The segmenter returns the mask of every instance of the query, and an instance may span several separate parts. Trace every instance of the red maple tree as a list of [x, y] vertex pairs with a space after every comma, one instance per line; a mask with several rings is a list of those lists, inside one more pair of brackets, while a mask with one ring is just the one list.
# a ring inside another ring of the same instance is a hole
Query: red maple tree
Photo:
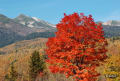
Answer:
[[107, 57], [106, 52], [107, 51], [105, 47], [106, 47], [107, 43], [106, 39], [104, 37], [104, 33], [102, 29], [103, 29], [101, 24], [96, 24], [93, 19], [91, 15], [87, 16], [83, 16], [85, 15], [82, 13], [79, 15], [78, 13], [74, 13], [70, 15], [68, 15], [64, 14], [64, 18], [56, 25], [57, 27], [57, 29], [56, 36], [48, 39], [48, 41], [46, 44], [47, 46], [46, 53], [48, 56], [47, 62], [50, 64], [50, 70], [54, 73], [58, 72], [63, 73], [67, 76], [65, 77], [73, 76], [73, 78], [77, 81], [94, 81], [96, 80], [98, 75], [99, 75], [96, 70], [96, 67], [100, 65]]

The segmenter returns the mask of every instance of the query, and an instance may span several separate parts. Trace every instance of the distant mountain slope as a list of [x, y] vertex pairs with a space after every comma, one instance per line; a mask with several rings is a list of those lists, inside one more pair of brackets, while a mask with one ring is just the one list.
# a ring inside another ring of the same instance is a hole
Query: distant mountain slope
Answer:
[[[54, 33], [56, 29], [54, 28], [56, 27], [52, 27], [52, 25], [47, 24], [45, 21], [43, 22], [40, 21], [39, 23], [34, 19], [30, 17], [23, 15], [21, 15], [14, 19], [11, 19], [1, 14], [0, 15], [0, 47], [2, 47], [8, 45], [17, 41], [26, 40], [35, 38], [44, 37], [49, 37], [53, 36], [53, 31]], [[32, 25], [35, 27], [28, 27], [30, 26], [29, 22], [33, 22], [34, 20], [35, 24]], [[26, 24], [22, 24], [21, 22], [22, 20], [26, 22]], [[39, 28], [38, 26], [39, 24]]]
[[0, 28], [0, 47], [2, 47], [6, 45], [8, 45], [22, 39], [24, 38], [22, 36], [17, 34], [18, 33], [13, 32], [8, 29], [4, 28]]
[[120, 26], [115, 26], [103, 25], [103, 29], [105, 34], [105, 37], [111, 37], [120, 36]]
[[49, 31], [45, 32], [36, 32], [28, 35], [23, 38], [26, 40], [28, 40], [38, 38], [45, 38], [54, 37], [55, 36], [54, 32], [50, 32]]
[[36, 32], [36, 31], [19, 23], [15, 22], [14, 20], [9, 18], [5, 16], [0, 14], [0, 28], [5, 28], [12, 32], [14, 32], [22, 36], [24, 36], [34, 32]]

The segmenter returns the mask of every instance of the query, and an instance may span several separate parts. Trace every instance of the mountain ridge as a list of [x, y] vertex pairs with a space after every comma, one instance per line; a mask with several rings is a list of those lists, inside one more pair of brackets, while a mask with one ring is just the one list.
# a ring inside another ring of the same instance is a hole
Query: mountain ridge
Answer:
[[[22, 23], [17, 21], [17, 20], [9, 18], [8, 17], [3, 15], [4, 14], [0, 14], [0, 47], [2, 47], [13, 43], [17, 41], [26, 40], [34, 38], [43, 37], [41, 38], [46, 37], [44, 38], [53, 36], [53, 31], [54, 33], [56, 29], [54, 28], [56, 27], [53, 27], [47, 24], [46, 26], [45, 24], [45, 20], [43, 24], [42, 22], [39, 23], [42, 23], [42, 27], [29, 27], [26, 25], [22, 24]], [[21, 17], [21, 20], [25, 21], [24, 18], [28, 21], [30, 21], [30, 18], [33, 22], [34, 21], [38, 23], [37, 21], [36, 21], [31, 17], [21, 14], [18, 18], [20, 19]]]
[[21, 14], [15, 18], [14, 19], [15, 21], [24, 25], [32, 28], [33, 27], [40, 28], [44, 28], [45, 27], [49, 29], [50, 27], [54, 27], [54, 25], [47, 22], [36, 17], [27, 16], [23, 14]]

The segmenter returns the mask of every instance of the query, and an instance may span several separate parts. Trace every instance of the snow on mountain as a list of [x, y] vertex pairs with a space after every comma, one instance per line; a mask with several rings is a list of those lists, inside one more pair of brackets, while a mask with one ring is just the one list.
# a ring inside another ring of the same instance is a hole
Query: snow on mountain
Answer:
[[41, 20], [36, 17], [32, 17], [34, 20], [40, 22]]
[[16, 21], [21, 24], [25, 25], [25, 26], [33, 28], [33, 27], [37, 28], [48, 29], [46, 30], [52, 29], [56, 26], [54, 25], [49, 23], [36, 17], [32, 17], [24, 15], [25, 14], [20, 14], [19, 16], [14, 19]]
[[116, 26], [120, 26], [120, 21], [114, 20], [110, 20], [108, 21], [103, 23], [103, 25]]
[[35, 21], [44, 23], [45, 24], [50, 25], [52, 27], [56, 27], [56, 26], [47, 22], [43, 20], [40, 20], [40, 19], [36, 17], [32, 17]]

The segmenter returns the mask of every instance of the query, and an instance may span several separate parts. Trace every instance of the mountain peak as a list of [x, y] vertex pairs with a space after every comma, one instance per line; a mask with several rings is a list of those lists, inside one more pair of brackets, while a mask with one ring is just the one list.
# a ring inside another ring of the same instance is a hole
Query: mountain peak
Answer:
[[22, 20], [30, 18], [29, 16], [22, 14], [20, 14], [14, 19], [18, 20]]
[[20, 14], [16, 17], [28, 17], [30, 16], [26, 16], [25, 14]]
[[38, 28], [42, 28], [43, 30], [43, 28], [48, 30], [51, 29], [53, 28], [51, 27], [55, 27], [55, 26], [47, 22], [36, 17], [32, 17], [24, 15], [25, 14], [21, 14], [13, 20], [15, 20], [15, 21], [20, 23], [21, 24], [25, 25], [25, 26], [33, 28], [32, 27]]
[[120, 21], [116, 20], [110, 20], [108, 21], [103, 23], [103, 25], [107, 25], [114, 26], [120, 26]]
[[29, 16], [23, 15], [25, 14], [21, 14], [15, 18], [13, 19], [16, 21], [24, 25], [25, 25], [29, 24], [27, 23], [34, 20]]

